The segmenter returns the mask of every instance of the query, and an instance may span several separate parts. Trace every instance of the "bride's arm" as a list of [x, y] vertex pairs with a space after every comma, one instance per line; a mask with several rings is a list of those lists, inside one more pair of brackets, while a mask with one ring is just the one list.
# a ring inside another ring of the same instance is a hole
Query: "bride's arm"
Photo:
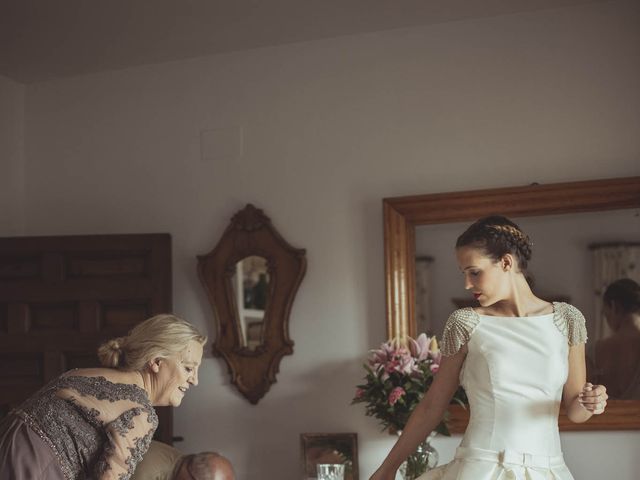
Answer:
[[602, 385], [594, 385], [586, 382], [585, 346], [583, 342], [569, 347], [569, 352], [568, 365], [569, 369], [568, 378], [564, 386], [563, 393], [563, 402], [567, 412], [568, 418], [575, 423], [581, 423], [587, 421], [592, 415], [603, 413], [606, 406], [606, 401], [608, 397], [606, 393], [606, 388]]
[[454, 355], [442, 358], [438, 372], [435, 376], [434, 380], [427, 393], [413, 411], [400, 437], [380, 467], [373, 475], [370, 480], [391, 480], [395, 478], [395, 474], [401, 463], [416, 449], [418, 444], [439, 424], [453, 396], [459, 385], [459, 374], [467, 352], [466, 344]]

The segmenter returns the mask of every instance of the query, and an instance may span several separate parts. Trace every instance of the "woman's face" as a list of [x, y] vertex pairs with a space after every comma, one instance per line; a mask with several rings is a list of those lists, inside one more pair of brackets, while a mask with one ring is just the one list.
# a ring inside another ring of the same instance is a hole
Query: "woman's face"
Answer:
[[158, 364], [157, 380], [158, 390], [155, 405], [170, 406], [176, 407], [180, 405], [184, 396], [189, 388], [198, 384], [198, 369], [201, 362], [203, 351], [203, 346], [198, 342], [192, 340], [183, 351], [177, 355], [157, 360]]
[[503, 267], [502, 261], [496, 262], [491, 258], [485, 255], [481, 249], [470, 247], [461, 247], [456, 250], [456, 255], [459, 267], [464, 276], [465, 289], [470, 290], [481, 306], [490, 306], [508, 297], [509, 291], [509, 284], [507, 272]]

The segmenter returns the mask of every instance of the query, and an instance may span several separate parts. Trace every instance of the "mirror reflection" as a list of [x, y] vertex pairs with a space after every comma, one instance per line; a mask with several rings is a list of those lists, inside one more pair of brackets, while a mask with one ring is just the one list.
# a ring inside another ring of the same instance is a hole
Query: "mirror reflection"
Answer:
[[264, 344], [264, 327], [265, 311], [267, 307], [270, 281], [267, 258], [257, 256], [248, 256], [236, 263], [235, 272], [231, 279], [238, 309], [237, 313], [241, 332], [242, 346], [253, 350]]
[[[593, 363], [591, 367], [595, 380], [607, 386], [608, 392], [612, 398], [627, 399], [640, 399], [640, 285], [628, 276], [610, 283], [606, 288], [602, 300], [603, 314], [611, 333], [597, 341], [593, 350]], [[636, 254], [640, 246], [636, 246]], [[634, 262], [634, 266], [639, 264]]]
[[[640, 324], [636, 330], [612, 328], [611, 312], [603, 302], [603, 295], [609, 285], [621, 278], [628, 278], [640, 283], [640, 211], [635, 209], [613, 211], [512, 218], [529, 236], [534, 244], [530, 267], [533, 290], [541, 297], [551, 301], [563, 301], [573, 304], [585, 314], [589, 336], [587, 354], [590, 380], [594, 380], [605, 371], [621, 375], [625, 371], [624, 382], [629, 383], [613, 390], [614, 398], [640, 399], [640, 359], [636, 352], [635, 360], [630, 357], [598, 355], [597, 345], [607, 344], [614, 338], [625, 336], [625, 341], [640, 343]], [[455, 240], [471, 222], [425, 225], [416, 227], [416, 331], [441, 336], [444, 324], [450, 313], [457, 308], [474, 305], [475, 301], [465, 289], [454, 255]]]

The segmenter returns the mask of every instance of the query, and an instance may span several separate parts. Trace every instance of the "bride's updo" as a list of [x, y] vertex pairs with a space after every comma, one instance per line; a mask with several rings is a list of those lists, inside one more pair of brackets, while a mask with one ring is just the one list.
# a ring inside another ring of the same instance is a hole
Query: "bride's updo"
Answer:
[[103, 366], [125, 370], [131, 370], [142, 371], [147, 363], [157, 358], [166, 358], [181, 352], [187, 347], [190, 341], [195, 341], [203, 345], [207, 339], [192, 325], [179, 317], [168, 314], [162, 314], [150, 318], [135, 326], [127, 336], [115, 338], [107, 341], [98, 348], [98, 359]]
[[495, 262], [499, 261], [503, 256], [509, 253], [515, 257], [521, 272], [525, 273], [532, 254], [532, 244], [527, 235], [521, 230], [519, 226], [504, 216], [495, 215], [482, 218], [473, 223], [468, 229], [457, 238], [456, 248], [471, 246], [481, 250]]

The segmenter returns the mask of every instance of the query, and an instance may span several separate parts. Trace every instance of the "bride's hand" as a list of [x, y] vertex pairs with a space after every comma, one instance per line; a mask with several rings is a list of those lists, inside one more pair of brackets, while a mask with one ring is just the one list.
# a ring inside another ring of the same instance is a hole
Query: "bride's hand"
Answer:
[[593, 414], [602, 414], [605, 410], [607, 403], [608, 396], [606, 392], [606, 387], [603, 385], [593, 385], [587, 382], [580, 393], [578, 400], [583, 407]]

